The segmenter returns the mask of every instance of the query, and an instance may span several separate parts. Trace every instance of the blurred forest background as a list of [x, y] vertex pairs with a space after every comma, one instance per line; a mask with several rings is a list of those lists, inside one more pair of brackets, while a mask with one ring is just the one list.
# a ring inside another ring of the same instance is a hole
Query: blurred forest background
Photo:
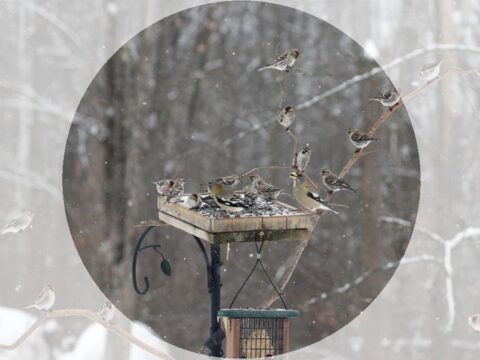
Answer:
[[[104, 299], [84, 269], [84, 263], [102, 291], [128, 316], [148, 324], [166, 341], [196, 351], [208, 332], [208, 296], [202, 258], [192, 239], [174, 230], [156, 230], [154, 235], [173, 264], [172, 278], [161, 275], [158, 256], [142, 253], [139, 276], [148, 275], [153, 280], [151, 291], [142, 298], [133, 293], [129, 271], [132, 248], [138, 234], [131, 229], [140, 220], [156, 218], [153, 179], [179, 175], [187, 179], [187, 191], [198, 190], [205, 180], [258, 166], [291, 164], [291, 143], [283, 130], [274, 122], [284, 75], [274, 72], [257, 73], [255, 69], [289, 47], [299, 47], [303, 53], [296, 72], [289, 76], [286, 102], [300, 109], [293, 130], [302, 142], [312, 144], [313, 156], [308, 172], [319, 183], [319, 170], [326, 165], [338, 172], [354, 151], [345, 136], [349, 126], [367, 128], [384, 110], [366, 99], [391, 85], [384, 73], [344, 82], [375, 67], [375, 57], [404, 95], [422, 84], [418, 72], [424, 64], [437, 60], [466, 69], [479, 67], [480, 3], [473, 0], [427, 2], [341, 1], [313, 0], [281, 2], [311, 12], [354, 37], [363, 49], [338, 30], [311, 16], [272, 5], [231, 3], [189, 10], [152, 26], [127, 43], [130, 38], [159, 19], [204, 1], [88, 1], [72, 3], [4, 0], [0, 5], [3, 31], [0, 35], [0, 212], [3, 222], [25, 208], [35, 213], [32, 230], [0, 238], [1, 289], [0, 343], [13, 342], [32, 321], [19, 321], [24, 308], [46, 283], [54, 283], [58, 294], [55, 308], [85, 307], [96, 310]], [[303, 315], [292, 323], [292, 344], [295, 349], [331, 334], [321, 342], [292, 354], [292, 359], [478, 359], [480, 338], [467, 324], [467, 317], [480, 311], [478, 286], [480, 235], [478, 137], [479, 77], [452, 74], [407, 104], [420, 151], [422, 185], [418, 220], [404, 262], [378, 298], [367, 308], [392, 275], [397, 260], [405, 251], [415, 219], [420, 177], [415, 139], [405, 110], [397, 113], [380, 129], [376, 152], [361, 160], [346, 179], [361, 193], [336, 195], [334, 201], [348, 205], [340, 217], [323, 217], [286, 291], [287, 303]], [[90, 351], [89, 359], [138, 359], [125, 350], [129, 345], [113, 336], [100, 337], [89, 321], [75, 318], [52, 322], [14, 352], [0, 352], [0, 359], [85, 359], [71, 356], [82, 344]], [[223, 302], [226, 306], [253, 263], [254, 244], [233, 247], [230, 260], [223, 266]], [[271, 244], [265, 257], [267, 268], [278, 280], [295, 248], [293, 243]], [[258, 272], [239, 300], [238, 306], [254, 306], [263, 300], [266, 283]], [[285, 172], [262, 172], [263, 177], [287, 189], [290, 185]], [[344, 287], [366, 272], [382, 266], [388, 268], [368, 276], [358, 286]], [[119, 314], [114, 321], [128, 330], [135, 327]], [[179, 358], [200, 358], [170, 347]], [[62, 180], [65, 191], [69, 230], [63, 201]], [[16, 311], [12, 322], [7, 321], [6, 311]], [[330, 89], [343, 84], [346, 90], [331, 93]], [[92, 346], [94, 340], [105, 341], [106, 347]]]
[[[174, 229], [158, 228], [154, 235], [173, 265], [173, 277], [167, 278], [159, 272], [159, 257], [154, 253], [140, 256], [140, 274], [148, 274], [153, 280], [150, 292], [144, 296], [135, 295], [131, 282], [131, 260], [139, 232], [132, 227], [141, 220], [156, 219], [156, 191], [150, 181], [162, 178], [184, 177], [189, 192], [205, 190], [200, 184], [223, 175], [240, 174], [259, 166], [277, 165], [290, 166], [292, 159], [292, 142], [276, 119], [282, 97], [282, 85], [287, 83], [285, 104], [301, 104], [318, 93], [378, 66], [358, 44], [337, 29], [313, 16], [281, 6], [256, 3], [233, 2], [199, 7], [172, 16], [155, 24], [132, 39], [109, 60], [91, 84], [80, 104], [68, 139], [64, 167], [64, 191], [67, 214], [75, 243], [87, 268], [99, 286], [127, 316], [149, 324], [168, 341], [196, 352], [208, 336], [209, 302], [203, 258], [191, 236]], [[376, 152], [362, 159], [346, 179], [360, 191], [358, 197], [348, 192], [334, 196], [333, 202], [348, 205], [348, 209], [340, 208], [341, 216], [324, 216], [318, 224], [312, 240], [286, 290], [286, 300], [290, 307], [301, 311], [301, 318], [293, 321], [291, 344], [293, 349], [319, 341], [352, 320], [376, 297], [396, 268], [374, 273], [351, 291], [322, 300], [320, 294], [332, 292], [365, 273], [400, 259], [406, 249], [413, 228], [392, 227], [379, 222], [384, 215], [415, 221], [419, 195], [419, 160], [414, 134], [406, 112], [403, 108], [391, 118], [377, 135], [382, 139], [374, 147]], [[302, 146], [308, 142], [314, 152], [308, 171], [322, 190], [320, 170], [328, 166], [338, 173], [352, 155], [354, 149], [348, 140], [347, 131], [351, 126], [367, 130], [386, 109], [368, 99], [393, 87], [385, 74], [381, 73], [350, 88], [320, 105], [300, 107], [292, 129]], [[230, 258], [223, 268], [223, 305], [227, 306], [255, 263], [254, 244], [232, 245]], [[299, 243], [280, 242], [268, 246], [263, 260], [278, 282]], [[273, 290], [260, 270], [247, 285], [235, 306], [256, 307]], [[293, 73], [285, 74], [274, 71], [257, 72], [258, 68], [289, 48], [299, 48], [302, 54]], [[284, 200], [297, 205], [292, 198], [288, 170], [262, 172], [265, 178], [287, 190]]]

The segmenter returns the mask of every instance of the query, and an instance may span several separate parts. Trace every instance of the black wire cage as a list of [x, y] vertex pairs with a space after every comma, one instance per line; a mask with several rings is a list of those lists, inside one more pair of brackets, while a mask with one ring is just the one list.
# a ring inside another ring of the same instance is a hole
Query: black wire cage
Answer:
[[223, 321], [226, 333], [226, 358], [233, 358], [247, 359], [252, 358], [264, 358], [273, 357], [285, 353], [289, 351], [289, 319], [299, 317], [299, 312], [295, 310], [271, 309], [223, 309], [218, 312], [218, 315]]

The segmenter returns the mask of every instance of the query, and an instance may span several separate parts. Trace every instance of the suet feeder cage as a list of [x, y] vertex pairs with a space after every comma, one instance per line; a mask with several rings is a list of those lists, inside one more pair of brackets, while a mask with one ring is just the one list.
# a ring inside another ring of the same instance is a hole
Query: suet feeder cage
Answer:
[[264, 358], [276, 356], [285, 353], [289, 351], [289, 319], [299, 317], [299, 312], [294, 310], [272, 309], [223, 309], [218, 312], [218, 316], [222, 318], [226, 332], [226, 357], [246, 359], [253, 358]]

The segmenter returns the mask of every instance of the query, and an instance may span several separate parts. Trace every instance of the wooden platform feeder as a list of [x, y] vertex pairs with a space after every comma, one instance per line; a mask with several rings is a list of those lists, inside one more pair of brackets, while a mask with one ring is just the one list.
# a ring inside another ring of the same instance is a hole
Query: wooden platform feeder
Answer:
[[285, 353], [289, 351], [289, 318], [298, 318], [299, 312], [294, 310], [248, 309], [223, 309], [218, 312], [218, 316], [223, 319], [224, 325], [226, 329], [226, 358], [264, 358], [276, 356]]
[[[319, 218], [317, 213], [309, 211], [299, 211], [290, 205], [277, 201], [271, 202], [272, 205], [279, 209], [279, 214], [269, 215], [243, 214], [237, 215], [229, 214], [230, 217], [214, 217], [205, 215], [200, 211], [190, 210], [180, 203], [167, 202], [164, 197], [158, 196], [159, 219], [164, 222], [187, 233], [217, 245], [232, 242], [250, 242], [258, 240], [260, 235], [264, 241], [293, 240], [310, 240], [312, 232]], [[208, 202], [208, 194], [200, 194]]]
[[[144, 276], [144, 286], [137, 284], [136, 266], [138, 254], [147, 249], [159, 250], [160, 244], [142, 245], [149, 231], [156, 227], [168, 225], [192, 235], [201, 250], [207, 266], [208, 290], [210, 297], [210, 337], [205, 343], [210, 356], [221, 357], [225, 355], [230, 358], [253, 358], [275, 356], [288, 351], [288, 318], [298, 317], [298, 312], [293, 310], [221, 310], [221, 278], [220, 269], [222, 265], [220, 248], [222, 244], [237, 242], [255, 242], [257, 249], [257, 264], [261, 262], [261, 251], [264, 242], [284, 240], [303, 241], [310, 240], [320, 215], [313, 211], [299, 210], [292, 206], [278, 201], [269, 201], [245, 198], [244, 210], [237, 213], [230, 213], [218, 207], [209, 194], [199, 194], [202, 200], [202, 207], [194, 210], [187, 207], [188, 194], [170, 202], [164, 197], [159, 195], [157, 204], [159, 221], [146, 221], [138, 225], [146, 228], [138, 240], [132, 263], [132, 277], [135, 291], [142, 296], [149, 290], [149, 278]], [[219, 317], [226, 319], [227, 352], [223, 353], [222, 344], [224, 333], [220, 325]], [[210, 258], [202, 241], [210, 242]]]

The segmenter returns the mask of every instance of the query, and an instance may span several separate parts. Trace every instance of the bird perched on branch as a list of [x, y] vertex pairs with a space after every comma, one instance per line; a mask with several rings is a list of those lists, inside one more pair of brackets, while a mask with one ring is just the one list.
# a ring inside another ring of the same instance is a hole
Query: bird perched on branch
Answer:
[[310, 160], [311, 155], [312, 153], [308, 143], [302, 150], [295, 155], [294, 164], [294, 168], [300, 172], [304, 172], [306, 169]]
[[348, 132], [349, 138], [351, 143], [357, 148], [357, 152], [366, 147], [373, 141], [378, 141], [378, 139], [376, 138], [371, 137], [367, 134], [357, 129], [352, 128], [348, 130]]
[[330, 194], [331, 193], [332, 193], [343, 190], [348, 190], [356, 193], [358, 192], [354, 189], [346, 182], [331, 171], [328, 169], [322, 169], [321, 173], [324, 186], [326, 187]]
[[112, 303], [111, 302], [107, 300], [105, 302], [102, 307], [96, 314], [103, 320], [110, 323], [114, 316], [115, 310]]
[[297, 49], [290, 49], [276, 58], [272, 63], [265, 66], [257, 70], [262, 71], [269, 69], [273, 69], [284, 72], [283, 71], [288, 73], [292, 68], [300, 55], [300, 51]]
[[161, 180], [153, 182], [153, 183], [156, 187], [157, 193], [164, 196], [169, 194], [172, 188], [175, 183], [173, 180], [169, 179], [163, 179], [165, 180]]
[[187, 205], [188, 209], [197, 209], [201, 206], [202, 202], [201, 198], [197, 193], [193, 193], [189, 195], [187, 199]]
[[383, 106], [388, 107], [392, 107], [399, 102], [401, 98], [400, 96], [400, 92], [398, 89], [394, 88], [376, 97], [370, 99], [368, 100], [376, 101], [380, 102]]
[[54, 305], [55, 299], [55, 291], [53, 287], [54, 286], [48, 285], [43, 288], [41, 292], [35, 299], [32, 303], [32, 304], [26, 307], [27, 309], [30, 308], [35, 308], [41, 311], [51, 311], [52, 306]]
[[295, 119], [296, 115], [296, 113], [294, 107], [289, 105], [290, 106], [287, 106], [280, 112], [278, 116], [278, 120], [279, 124], [283, 126], [287, 132], [289, 128]]
[[4, 225], [0, 231], [0, 235], [3, 235], [9, 233], [18, 233], [23, 231], [27, 229], [31, 224], [33, 220], [34, 214], [33, 212], [29, 211], [24, 211], [20, 216], [16, 218]]
[[209, 183], [208, 187], [213, 199], [218, 206], [223, 209], [230, 212], [239, 212], [246, 209], [245, 204], [241, 200], [241, 199], [234, 195], [232, 190], [226, 190], [223, 184], [219, 181]]
[[320, 198], [319, 194], [315, 192], [312, 186], [307, 179], [300, 180], [304, 176], [300, 173], [295, 171], [295, 172], [290, 173], [290, 177], [293, 181], [293, 194], [298, 203], [308, 209], [317, 211], [318, 210], [332, 212], [337, 214], [339, 213], [329, 207], [325, 201]]
[[265, 181], [257, 174], [253, 174], [249, 176], [252, 182], [252, 185], [255, 189], [261, 196], [267, 200], [273, 200], [277, 199], [282, 190], [278, 187]]
[[420, 71], [420, 75], [424, 78], [429, 82], [434, 80], [439, 76], [443, 62], [443, 60], [437, 62], [431, 63], [424, 65]]

